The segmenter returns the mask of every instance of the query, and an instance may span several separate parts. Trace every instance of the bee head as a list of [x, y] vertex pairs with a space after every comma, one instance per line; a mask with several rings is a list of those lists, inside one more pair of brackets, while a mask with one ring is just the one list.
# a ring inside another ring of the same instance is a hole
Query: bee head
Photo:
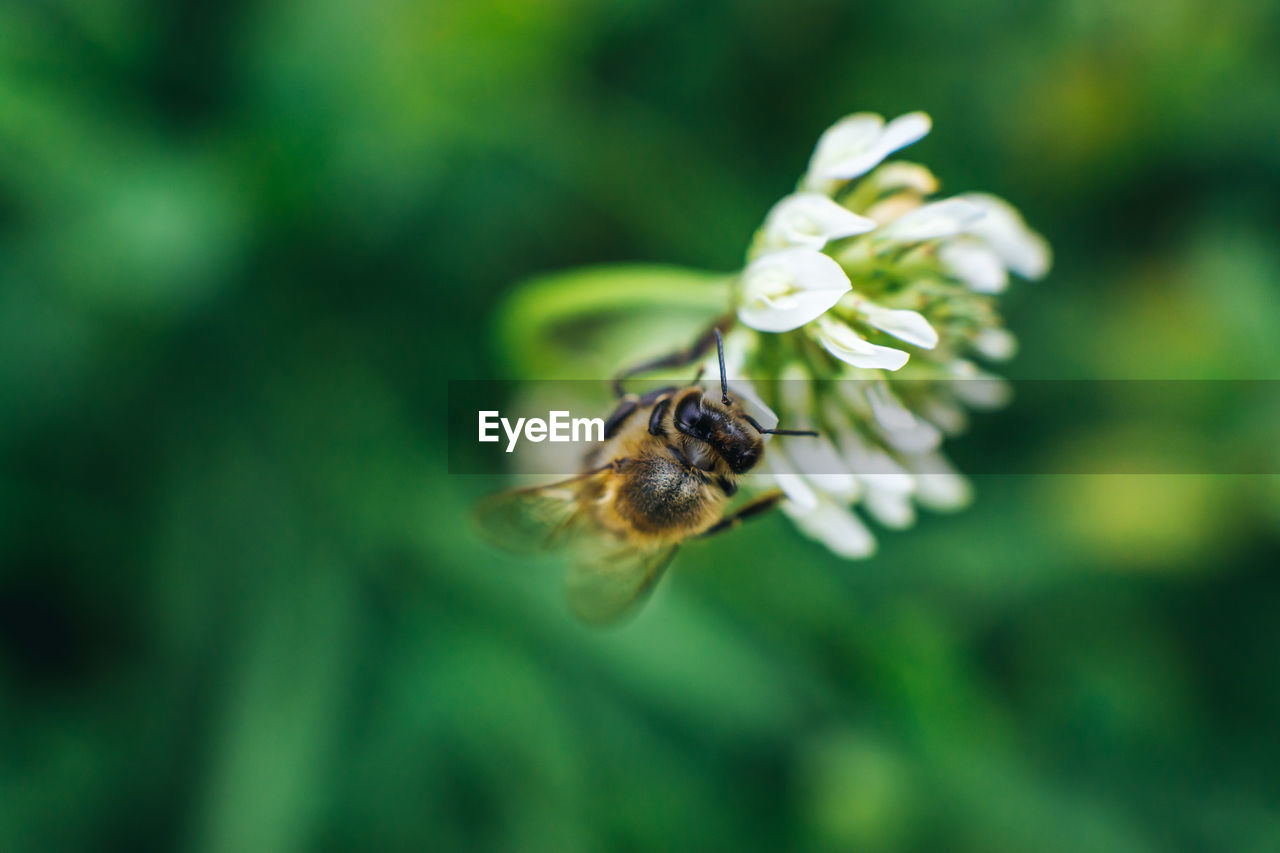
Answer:
[[734, 474], [741, 474], [749, 470], [759, 462], [764, 450], [763, 435], [770, 434], [818, 436], [816, 432], [808, 430], [767, 429], [743, 410], [741, 406], [729, 393], [722, 335], [718, 328], [713, 331], [717, 345], [721, 394], [719, 401], [703, 393], [702, 389], [695, 386], [678, 398], [673, 409], [673, 422], [677, 431], [703, 442], [719, 455]]
[[728, 403], [716, 400], [695, 388], [680, 398], [673, 410], [673, 423], [677, 431], [706, 443], [736, 475], [744, 473], [756, 465], [762, 456], [764, 443], [761, 433], [752, 425], [751, 420], [731, 398]]

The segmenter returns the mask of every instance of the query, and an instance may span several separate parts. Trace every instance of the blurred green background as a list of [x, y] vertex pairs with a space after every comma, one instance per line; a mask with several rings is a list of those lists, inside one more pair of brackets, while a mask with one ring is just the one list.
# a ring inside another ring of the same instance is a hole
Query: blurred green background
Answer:
[[[579, 628], [564, 611], [554, 564], [490, 553], [467, 530], [468, 506], [496, 483], [445, 473], [445, 379], [512, 376], [493, 325], [503, 296], [528, 275], [590, 263], [637, 260], [732, 271], [768, 206], [793, 186], [820, 131], [846, 112], [928, 110], [936, 130], [907, 154], [933, 167], [948, 192], [984, 189], [1009, 197], [1056, 247], [1050, 279], [1016, 286], [1004, 303], [1023, 350], [1006, 372], [1021, 378], [1277, 378], [1280, 371], [1280, 7], [1256, 0], [913, 3], [469, 0], [0, 3], [0, 850], [1002, 850], [1280, 850], [1279, 477], [979, 477], [973, 508], [882, 535], [875, 559], [844, 563], [773, 517], [686, 552], [640, 619], [610, 634]], [[1204, 452], [1205, 437], [1167, 422], [1058, 441], [1061, 456]], [[1224, 412], [1276, 471], [1278, 411]], [[974, 439], [997, 455], [1027, 452], [991, 412]], [[1053, 439], [1061, 412], [1016, 425]]]

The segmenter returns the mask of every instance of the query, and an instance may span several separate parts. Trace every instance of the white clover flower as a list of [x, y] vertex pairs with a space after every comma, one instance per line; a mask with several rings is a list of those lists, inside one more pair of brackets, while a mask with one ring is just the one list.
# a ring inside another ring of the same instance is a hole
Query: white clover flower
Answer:
[[931, 119], [924, 112], [914, 112], [901, 116], [886, 124], [880, 115], [869, 113], [853, 114], [839, 121], [822, 134], [812, 156], [802, 187], [819, 192], [829, 192], [839, 182], [858, 177], [869, 171], [894, 152], [923, 138], [931, 128]]
[[848, 276], [835, 260], [812, 249], [794, 248], [764, 254], [749, 265], [741, 277], [741, 302], [736, 315], [744, 324], [759, 331], [776, 333], [790, 331], [818, 318], [837, 303], [851, 288]]
[[797, 246], [820, 250], [831, 241], [871, 231], [876, 227], [875, 221], [856, 214], [825, 196], [817, 193], [796, 193], [783, 198], [770, 211], [766, 217], [761, 242], [764, 249], [776, 249]]
[[[929, 202], [939, 183], [924, 165], [880, 161], [929, 132], [929, 117], [915, 112], [886, 123], [879, 116], [862, 113], [844, 118], [822, 134], [798, 192], [779, 201], [769, 212], [751, 250], [752, 260], [743, 275], [737, 316], [755, 334], [778, 334], [792, 342], [771, 347], [769, 361], [747, 362], [747, 372], [785, 381], [771, 402], [787, 427], [817, 429], [821, 437], [775, 437], [765, 458], [764, 475], [787, 496], [782, 508], [801, 530], [843, 556], [867, 556], [875, 542], [859, 511], [888, 527], [901, 528], [914, 523], [917, 504], [936, 510], [954, 510], [968, 503], [973, 490], [939, 452], [944, 438], [967, 428], [967, 409], [988, 409], [1008, 402], [1009, 385], [968, 360], [968, 355], [999, 361], [1013, 356], [1017, 340], [1000, 326], [991, 297], [1008, 288], [1011, 272], [1026, 279], [1044, 276], [1051, 260], [1047, 244], [1008, 203], [976, 192]], [[873, 330], [903, 342], [901, 346], [879, 344]]]

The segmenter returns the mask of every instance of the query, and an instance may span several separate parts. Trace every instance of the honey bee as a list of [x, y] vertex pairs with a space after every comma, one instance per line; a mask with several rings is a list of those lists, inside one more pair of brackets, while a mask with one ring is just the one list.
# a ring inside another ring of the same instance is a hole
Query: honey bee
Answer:
[[[604, 441], [587, 455], [583, 472], [560, 482], [499, 493], [481, 502], [475, 514], [481, 531], [496, 546], [517, 551], [565, 550], [572, 556], [565, 589], [571, 609], [583, 622], [600, 625], [615, 622], [634, 612], [654, 587], [684, 541], [716, 535], [776, 506], [783, 494], [778, 491], [765, 492], [729, 514], [727, 508], [738, 489], [738, 478], [756, 466], [764, 455], [766, 434], [817, 436], [809, 430], [765, 429], [728, 391], [722, 334], [717, 324], [687, 350], [637, 366], [618, 375], [613, 382], [619, 405], [605, 422]], [[691, 363], [707, 352], [713, 340], [719, 352], [720, 392], [718, 398], [700, 385], [701, 370], [690, 385], [662, 387], [639, 396], [625, 392], [624, 380], [639, 373]]]

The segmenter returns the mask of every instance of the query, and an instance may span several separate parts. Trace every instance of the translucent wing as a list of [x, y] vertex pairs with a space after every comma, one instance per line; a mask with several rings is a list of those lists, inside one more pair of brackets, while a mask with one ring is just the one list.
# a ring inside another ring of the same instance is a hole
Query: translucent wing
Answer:
[[481, 534], [490, 544], [508, 551], [523, 553], [551, 550], [565, 546], [571, 541], [574, 530], [583, 528], [585, 524], [580, 498], [583, 490], [591, 487], [603, 473], [603, 469], [588, 472], [556, 483], [501, 492], [483, 500], [476, 507], [474, 517]]
[[594, 626], [616, 622], [633, 612], [650, 592], [678, 549], [674, 544], [635, 545], [598, 526], [586, 507], [611, 465], [557, 483], [503, 492], [481, 501], [474, 514], [483, 538], [498, 547], [520, 553], [555, 550], [567, 550], [571, 561], [566, 581], [566, 592], [571, 610], [581, 620]]
[[566, 582], [566, 592], [570, 607], [577, 617], [588, 624], [603, 625], [616, 622], [633, 613], [647, 597], [676, 553], [678, 546], [674, 544], [661, 544], [646, 548], [614, 542], [610, 548], [603, 539], [595, 543], [599, 551], [581, 553], [570, 569]]

